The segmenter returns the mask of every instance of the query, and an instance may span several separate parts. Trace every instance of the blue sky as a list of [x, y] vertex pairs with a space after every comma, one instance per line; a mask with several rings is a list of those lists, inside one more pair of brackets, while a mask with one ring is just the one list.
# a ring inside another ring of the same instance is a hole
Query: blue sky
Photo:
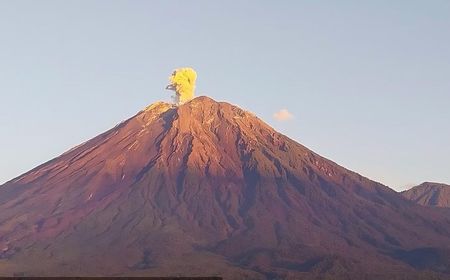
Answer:
[[[255, 113], [278, 130], [337, 163], [398, 190], [423, 181], [450, 182], [450, 0], [417, 1], [135, 1], [91, 0], [69, 1], [0, 0], [0, 183], [9, 180], [108, 129], [151, 103], [160, 100], [170, 101], [170, 93], [163, 89], [173, 68], [189, 66], [198, 70], [197, 95], [207, 95], [217, 100], [230, 102]], [[273, 114], [286, 108], [295, 118], [282, 122], [275, 120]]]

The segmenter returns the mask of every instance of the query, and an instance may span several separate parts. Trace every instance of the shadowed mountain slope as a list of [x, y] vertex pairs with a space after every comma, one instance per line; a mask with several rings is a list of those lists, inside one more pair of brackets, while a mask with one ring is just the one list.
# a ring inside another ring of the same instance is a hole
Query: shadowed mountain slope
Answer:
[[[228, 279], [272, 279], [278, 277], [286, 279], [314, 279], [328, 276], [338, 279], [424, 279], [432, 274], [445, 280], [449, 272], [447, 250], [450, 246], [450, 218], [434, 210], [408, 201], [391, 189], [348, 170], [322, 157], [274, 130], [252, 114], [227, 103], [218, 102], [206, 97], [199, 97], [177, 108], [165, 103], [156, 103], [112, 129], [19, 177], [0, 187], [0, 274], [51, 275], [128, 276], [147, 275], [220, 275]], [[427, 262], [430, 255], [435, 256], [432, 262]]]

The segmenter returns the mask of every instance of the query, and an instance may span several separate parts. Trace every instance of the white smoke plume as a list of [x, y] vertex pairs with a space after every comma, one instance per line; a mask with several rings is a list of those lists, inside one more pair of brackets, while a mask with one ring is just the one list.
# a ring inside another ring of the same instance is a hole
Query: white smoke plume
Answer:
[[169, 78], [170, 84], [166, 88], [166, 89], [174, 91], [175, 93], [173, 97], [174, 101], [178, 106], [194, 98], [195, 86], [197, 75], [195, 71], [191, 68], [177, 68], [172, 74]]
[[286, 109], [281, 109], [281, 110], [275, 113], [274, 114], [273, 116], [276, 120], [281, 121], [288, 121], [293, 119], [294, 117], [292, 113], [291, 113]]

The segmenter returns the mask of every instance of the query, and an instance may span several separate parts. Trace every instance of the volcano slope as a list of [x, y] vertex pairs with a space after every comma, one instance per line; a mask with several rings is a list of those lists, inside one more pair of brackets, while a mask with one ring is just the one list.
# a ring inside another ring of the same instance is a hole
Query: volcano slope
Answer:
[[0, 275], [64, 276], [222, 276], [226, 279], [321, 279], [328, 276], [335, 279], [425, 279], [431, 276], [447, 280], [449, 271], [447, 249], [450, 245], [450, 219], [432, 209], [416, 205], [389, 188], [341, 167], [277, 132], [252, 114], [227, 103], [218, 102], [206, 97], [199, 97], [177, 108], [165, 103], [156, 103], [116, 127], [15, 179], [0, 187]]

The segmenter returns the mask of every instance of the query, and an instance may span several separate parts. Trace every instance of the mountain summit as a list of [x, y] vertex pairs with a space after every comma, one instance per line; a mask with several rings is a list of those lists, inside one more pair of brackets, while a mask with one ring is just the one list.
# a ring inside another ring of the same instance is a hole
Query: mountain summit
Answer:
[[422, 205], [439, 207], [443, 207], [450, 208], [450, 185], [443, 184], [430, 182], [425, 182], [408, 190], [402, 192], [402, 195], [406, 198], [415, 202]]
[[415, 279], [418, 270], [435, 270], [435, 277], [447, 277], [450, 272], [446, 247], [450, 246], [450, 219], [432, 209], [416, 205], [389, 188], [348, 170], [320, 156], [276, 131], [252, 114], [230, 104], [213, 100], [207, 97], [199, 97], [177, 107], [164, 102], [156, 103], [108, 131], [15, 179], [0, 187], [0, 274], [8, 276], [17, 273], [34, 276], [83, 275], [93, 276], [184, 275], [208, 276], [219, 275], [229, 279], [315, 278], [329, 275], [335, 279], [383, 279], [400, 275]]

